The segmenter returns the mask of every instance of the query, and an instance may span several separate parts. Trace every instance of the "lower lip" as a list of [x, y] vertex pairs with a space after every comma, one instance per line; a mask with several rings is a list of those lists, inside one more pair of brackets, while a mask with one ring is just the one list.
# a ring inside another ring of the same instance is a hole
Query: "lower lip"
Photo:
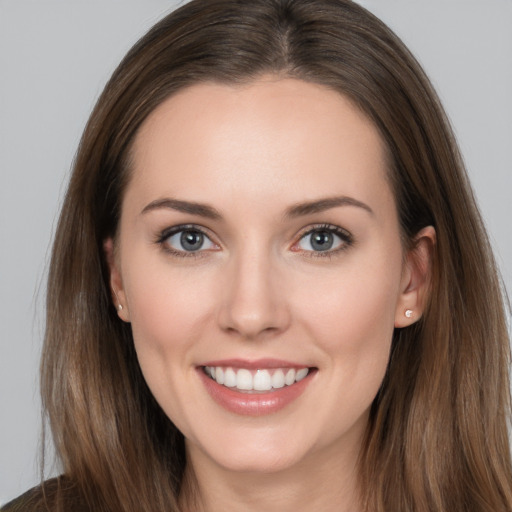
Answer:
[[274, 413], [284, 408], [298, 398], [305, 390], [309, 384], [314, 373], [316, 373], [316, 369], [311, 369], [305, 378], [291, 385], [280, 388], [270, 392], [260, 392], [254, 393], [240, 392], [219, 384], [214, 380], [205, 374], [203, 368], [199, 367], [198, 372], [207, 390], [213, 399], [221, 406], [229, 411], [240, 415], [251, 416], [261, 416]]

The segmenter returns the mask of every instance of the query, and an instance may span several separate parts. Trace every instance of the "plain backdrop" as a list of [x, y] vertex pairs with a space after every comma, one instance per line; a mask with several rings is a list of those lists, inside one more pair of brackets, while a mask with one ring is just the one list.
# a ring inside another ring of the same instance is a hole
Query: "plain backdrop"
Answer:
[[[0, 505], [39, 482], [40, 412], [37, 375], [43, 329], [45, 281], [52, 233], [79, 137], [94, 103], [113, 69], [128, 49], [154, 22], [181, 2], [157, 0], [0, 0], [0, 408]], [[360, 0], [363, 4], [389, 24], [407, 44], [426, 69], [438, 91], [455, 128], [508, 291], [512, 291], [511, 191], [512, 187], [512, 0]], [[48, 476], [57, 472], [47, 463]]]

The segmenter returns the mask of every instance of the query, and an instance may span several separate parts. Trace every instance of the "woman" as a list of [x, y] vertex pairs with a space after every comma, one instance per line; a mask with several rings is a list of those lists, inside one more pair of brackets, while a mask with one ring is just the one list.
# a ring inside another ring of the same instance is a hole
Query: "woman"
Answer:
[[98, 101], [82, 140], [57, 231], [49, 277], [47, 329], [43, 359], [43, 395], [64, 476], [21, 500], [26, 510], [274, 510], [404, 511], [511, 510], [508, 375], [509, 356], [504, 307], [492, 255], [450, 129], [434, 92], [415, 60], [387, 28], [358, 5], [341, 0], [194, 1], [159, 22], [126, 56]]

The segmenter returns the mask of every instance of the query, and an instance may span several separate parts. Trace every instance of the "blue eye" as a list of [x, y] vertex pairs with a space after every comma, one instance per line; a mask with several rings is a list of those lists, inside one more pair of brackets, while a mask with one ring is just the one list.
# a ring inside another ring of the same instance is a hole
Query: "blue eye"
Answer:
[[195, 253], [206, 250], [214, 249], [218, 248], [205, 233], [198, 229], [191, 227], [192, 228], [181, 227], [163, 233], [159, 242], [166, 246], [167, 249], [174, 253], [182, 253], [182, 255], [188, 255], [185, 253]]
[[351, 236], [345, 231], [333, 226], [326, 226], [312, 229], [302, 236], [297, 245], [299, 249], [304, 251], [321, 253], [324, 252], [334, 252], [345, 248], [350, 245], [352, 242]]

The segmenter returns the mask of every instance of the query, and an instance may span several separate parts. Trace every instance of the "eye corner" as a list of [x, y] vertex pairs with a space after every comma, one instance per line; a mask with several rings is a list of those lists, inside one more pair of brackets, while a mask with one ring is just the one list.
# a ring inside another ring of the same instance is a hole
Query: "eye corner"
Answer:
[[[165, 228], [157, 234], [155, 242], [166, 254], [177, 257], [182, 258], [190, 257], [195, 258], [205, 257], [212, 252], [217, 252], [221, 250], [221, 246], [213, 240], [213, 236], [203, 227], [193, 224], [182, 224]], [[187, 233], [195, 236], [199, 235], [198, 246], [193, 248], [194, 240], [185, 241], [184, 236]], [[184, 247], [184, 243], [190, 243], [193, 245], [189, 247]]]
[[[306, 257], [312, 258], [319, 257], [325, 257], [330, 259], [335, 256], [351, 247], [354, 243], [354, 239], [351, 233], [347, 230], [336, 225], [323, 223], [309, 226], [303, 229], [298, 236], [298, 240], [289, 248], [293, 252], [301, 252]], [[330, 243], [330, 246], [324, 248], [320, 247], [315, 248], [311, 240], [307, 243], [310, 247], [301, 247], [301, 243], [316, 233], [327, 236], [330, 240], [325, 241], [317, 240], [316, 243]]]
[[299, 241], [298, 241], [294, 242], [290, 247], [289, 250], [292, 252], [297, 252], [295, 253], [301, 252], [301, 250], [298, 246], [298, 243], [300, 242], [300, 238]]

